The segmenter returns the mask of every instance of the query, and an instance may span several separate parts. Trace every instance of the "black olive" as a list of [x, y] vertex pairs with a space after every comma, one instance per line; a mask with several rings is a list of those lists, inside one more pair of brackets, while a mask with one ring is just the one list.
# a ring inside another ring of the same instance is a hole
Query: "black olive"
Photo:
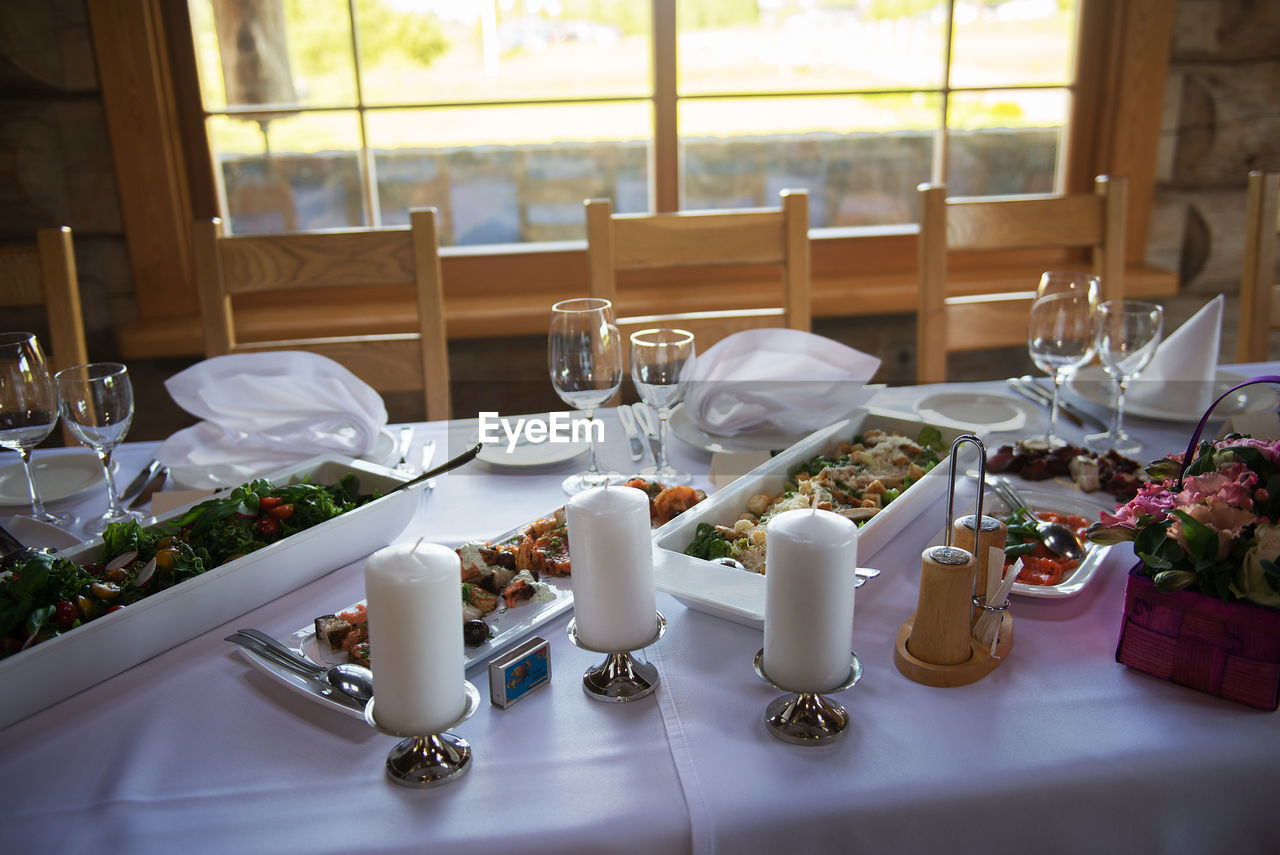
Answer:
[[515, 555], [509, 552], [499, 552], [496, 557], [496, 564], [506, 569], [512, 570], [516, 570]]
[[485, 621], [480, 619], [464, 621], [463, 628], [464, 641], [467, 645], [476, 646], [485, 643], [489, 637], [489, 628]]

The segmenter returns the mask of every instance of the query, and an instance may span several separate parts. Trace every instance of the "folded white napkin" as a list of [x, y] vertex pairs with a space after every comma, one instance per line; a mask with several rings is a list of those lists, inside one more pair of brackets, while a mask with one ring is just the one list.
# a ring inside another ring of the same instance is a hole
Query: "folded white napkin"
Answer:
[[1162, 341], [1151, 361], [1130, 385], [1127, 397], [1129, 403], [1166, 409], [1188, 409], [1188, 417], [1198, 418], [1213, 401], [1214, 382], [1217, 371], [1224, 299], [1220, 294], [1203, 307]]
[[793, 329], [756, 329], [732, 334], [697, 356], [691, 382], [684, 399], [691, 418], [707, 433], [727, 436], [774, 429], [793, 434], [807, 433], [846, 417], [875, 393], [865, 385], [878, 368], [881, 360], [824, 337]]
[[217, 356], [199, 363], [166, 380], [165, 386], [174, 400], [182, 409], [205, 420], [170, 436], [156, 452], [157, 459], [170, 467], [172, 480], [181, 485], [199, 489], [234, 484], [322, 454], [337, 454], [358, 459], [373, 452], [388, 418], [382, 399], [374, 390], [334, 360], [301, 350]]

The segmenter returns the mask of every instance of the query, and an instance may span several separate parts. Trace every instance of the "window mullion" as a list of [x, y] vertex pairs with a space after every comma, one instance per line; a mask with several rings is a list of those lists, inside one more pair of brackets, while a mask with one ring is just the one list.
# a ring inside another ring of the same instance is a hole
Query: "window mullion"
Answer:
[[362, 62], [356, 5], [358, 0], [348, 0], [348, 6], [355, 87], [356, 87], [356, 104], [360, 141], [359, 161], [362, 178], [362, 203], [365, 208], [365, 223], [372, 228], [377, 228], [381, 225], [380, 206], [377, 185], [376, 165], [369, 146], [367, 124], [366, 101], [364, 95], [362, 72]]
[[653, 132], [651, 163], [651, 209], [656, 212], [672, 212], [680, 209], [679, 176], [679, 156], [676, 23], [675, 0], [652, 0]]

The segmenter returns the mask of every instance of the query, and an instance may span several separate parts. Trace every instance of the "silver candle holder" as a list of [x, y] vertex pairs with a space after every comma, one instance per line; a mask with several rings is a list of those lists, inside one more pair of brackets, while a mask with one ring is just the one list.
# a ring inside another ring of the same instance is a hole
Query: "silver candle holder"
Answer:
[[[658, 670], [653, 664], [646, 661], [638, 661], [632, 656], [633, 651], [611, 651], [594, 648], [583, 643], [578, 635], [575, 618], [570, 620], [567, 631], [570, 641], [581, 649], [606, 655], [601, 664], [586, 671], [583, 677], [583, 690], [589, 697], [604, 702], [623, 703], [633, 701], [649, 695], [655, 690], [659, 680]], [[661, 612], [656, 612], [656, 628], [654, 636], [636, 650], [646, 648], [657, 642], [665, 632], [667, 623]]]
[[471, 717], [479, 707], [479, 691], [468, 681], [464, 681], [465, 705], [462, 714], [438, 733], [422, 735], [394, 731], [377, 724], [374, 711], [376, 696], [370, 699], [365, 708], [365, 720], [372, 727], [387, 735], [405, 737], [388, 753], [385, 766], [388, 777], [397, 784], [413, 788], [429, 788], [448, 782], [468, 771], [472, 752], [469, 742], [460, 736], [445, 731], [462, 723]]
[[[824, 745], [834, 743], [845, 736], [849, 723], [849, 715], [842, 705], [824, 696], [824, 694], [843, 691], [855, 685], [862, 676], [863, 666], [857, 654], [851, 652], [850, 673], [844, 682], [822, 693], [800, 692], [785, 695], [774, 700], [766, 708], [763, 719], [767, 731], [781, 741], [801, 745]], [[756, 654], [754, 661], [755, 672], [765, 683], [780, 690], [790, 692], [789, 688], [778, 684], [769, 677], [763, 668], [764, 648]]]

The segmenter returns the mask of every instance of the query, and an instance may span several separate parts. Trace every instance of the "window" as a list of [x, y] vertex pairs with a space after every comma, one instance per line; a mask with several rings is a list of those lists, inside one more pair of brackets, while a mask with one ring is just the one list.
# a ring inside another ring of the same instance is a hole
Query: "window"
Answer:
[[483, 0], [190, 0], [204, 114], [222, 208], [233, 232], [401, 225], [410, 207], [434, 205], [442, 212], [442, 243], [463, 246], [582, 239], [584, 197], [609, 196], [619, 211], [770, 206], [785, 186], [810, 190], [812, 228], [906, 226], [916, 221], [915, 187], [924, 180], [946, 181], [955, 195], [1047, 193], [1063, 187], [1064, 140], [1072, 103], [1076, 0], [988, 0], [980, 3], [931, 0]]

